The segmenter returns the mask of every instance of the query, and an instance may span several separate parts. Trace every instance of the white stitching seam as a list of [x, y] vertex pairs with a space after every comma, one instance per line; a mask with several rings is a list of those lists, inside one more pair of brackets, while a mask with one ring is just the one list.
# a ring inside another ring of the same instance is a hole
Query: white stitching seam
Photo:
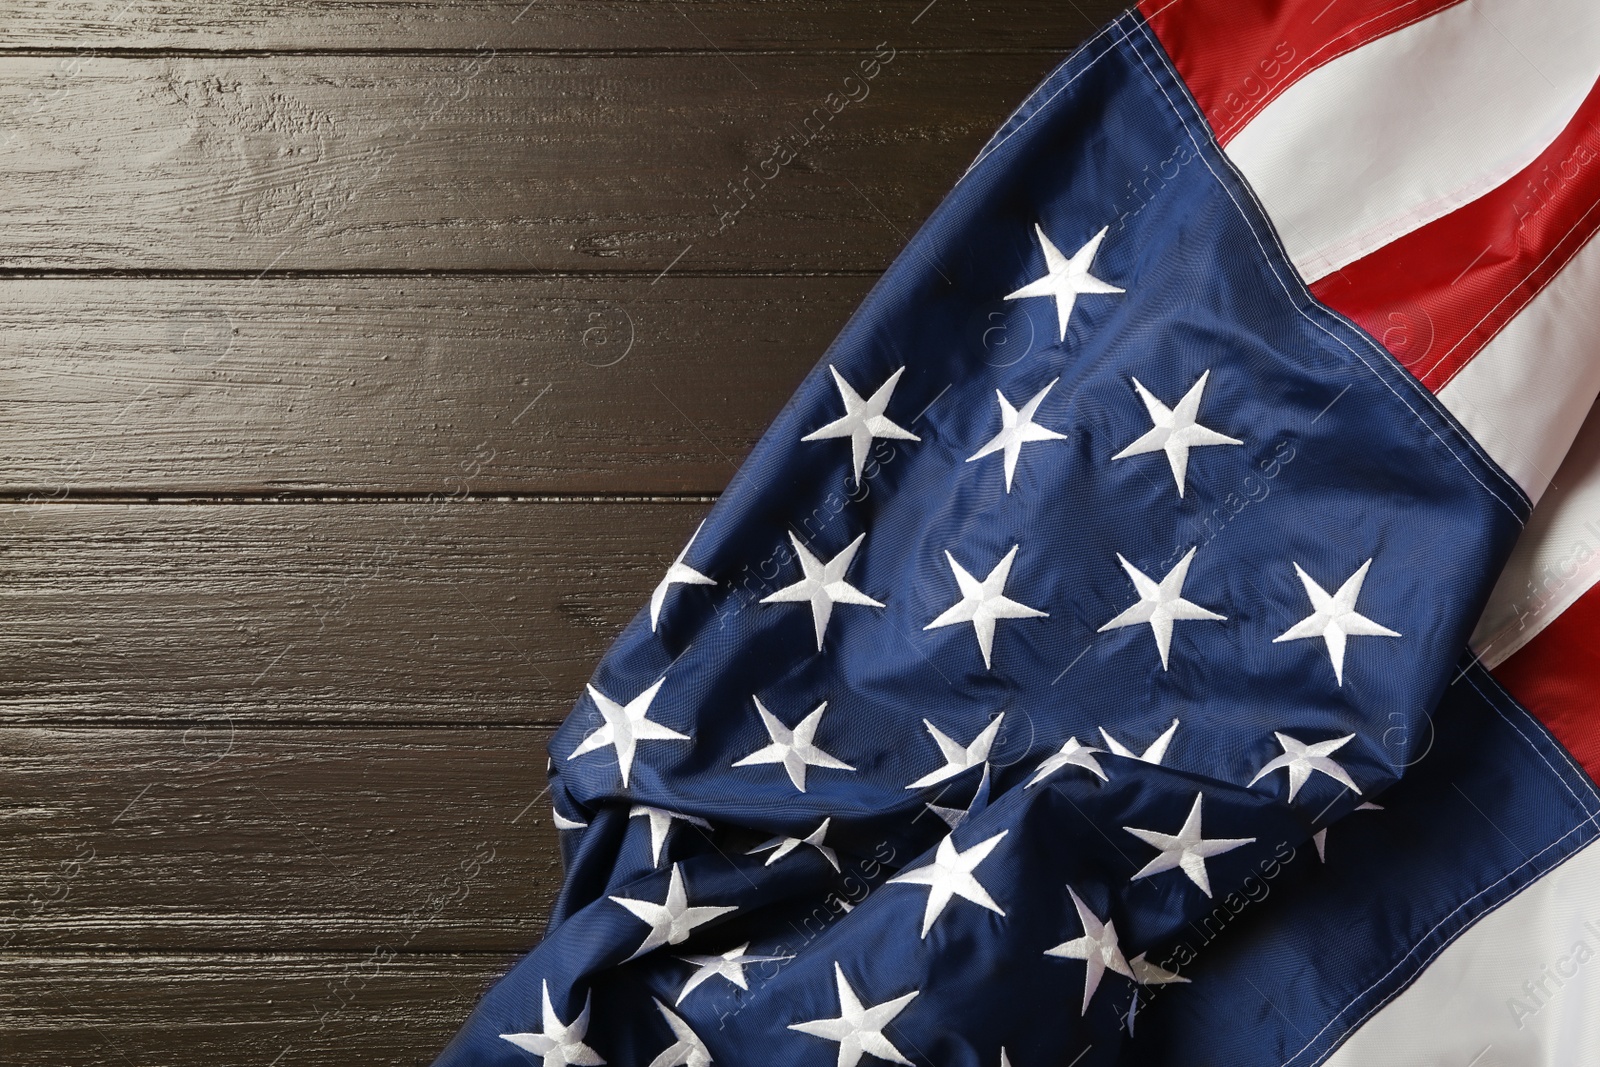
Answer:
[[[1328, 56], [1311, 68], [1306, 65], [1339, 42], [1339, 38], [1334, 38], [1307, 55], [1290, 73], [1300, 75], [1292, 81], [1286, 79], [1278, 83], [1277, 92], [1261, 99], [1256, 106], [1225, 130], [1216, 130], [1219, 141], [1224, 137], [1232, 138], [1292, 86], [1316, 69], [1331, 64], [1334, 60], [1425, 20], [1466, 0], [1453, 0], [1445, 7], [1428, 10], [1397, 25], [1377, 37], [1351, 42], [1344, 48]], [[1421, 0], [1408, 0], [1352, 26], [1341, 34], [1341, 38], [1359, 30]]]
[[[1585, 805], [1565, 777], [1551, 764], [1542, 751], [1519, 725], [1504, 713], [1498, 702], [1482, 690], [1470, 672], [1463, 676], [1486, 701], [1495, 712], [1502, 717], [1551, 771], [1556, 780], [1573, 796], [1580, 809], [1588, 814], [1589, 818], [1573, 827], [1557, 839], [1491, 884], [1461, 903], [1418, 939], [1411, 949], [1387, 972], [1362, 991], [1337, 1013], [1298, 1051], [1284, 1063], [1282, 1067], [1288, 1067], [1297, 1060], [1351, 1007], [1386, 981], [1443, 925], [1485, 894], [1521, 871], [1532, 867], [1535, 860], [1587, 826], [1600, 825], [1595, 809]], [[1404, 989], [1395, 990], [1353, 1021], [1343, 1035], [1326, 1050], [1316, 1062], [1323, 1062], [1373, 1015], [1393, 1001]], [[1430, 962], [1458, 939], [1452, 938], [1445, 943], [1434, 948], [1422, 961], [1414, 974], [1420, 974]], [[1476, 922], [1534, 884], [1536, 878], [1506, 898], [1485, 908], [1472, 922]], [[1599, 801], [1600, 796], [1584, 774], [1573, 766], [1580, 780]], [[1560, 862], [1571, 858], [1584, 846], [1580, 846]]]
[[[1460, 904], [1420, 937], [1415, 945], [1387, 972], [1354, 998], [1321, 1029], [1304, 1047], [1283, 1063], [1283, 1067], [1288, 1067], [1301, 1057], [1338, 1018], [1358, 1001], [1387, 980], [1406, 963], [1437, 930], [1480, 898], [1525, 869], [1532, 867], [1535, 860], [1594, 822], [1591, 818], [1578, 824], [1522, 863]], [[1318, 1062], [1325, 1061], [1349, 1035], [1359, 1030], [1363, 1023], [1393, 1000], [1393, 995], [1372, 1007], [1352, 1023], [1340, 1041], [1326, 1051]], [[1456, 937], [1437, 946], [1420, 959], [1415, 973], [1419, 974], [1440, 954], [1455, 943]], [[1481, 918], [1494, 908], [1514, 898], [1515, 893], [1485, 910], [1476, 918]], [[1394, 995], [1398, 995], [1402, 990], [1396, 990]]]
[[[1568, 264], [1582, 252], [1593, 238], [1593, 233], [1571, 251], [1556, 270], [1529, 291], [1525, 300], [1507, 317], [1505, 321], [1478, 345], [1475, 351], [1440, 384], [1440, 390], [1457, 376], [1541, 293], [1560, 276]], [[1423, 374], [1430, 373], [1441, 365], [1480, 327], [1492, 316], [1499, 307], [1514, 296], [1523, 283], [1519, 282], [1509, 290], [1453, 345]], [[1561, 244], [1571, 237], [1600, 206], [1592, 205], [1552, 247], [1550, 251], [1527, 272], [1531, 277], [1560, 250]]]
[[[1294, 295], [1294, 291], [1286, 284], [1248, 213], [1235, 199], [1235, 206], [1257, 242], [1271, 270], [1296, 312], [1361, 362], [1395, 397], [1406, 409], [1424, 425], [1478, 484], [1493, 498], [1508, 510], [1520, 525], [1524, 522], [1518, 512], [1480, 478], [1435, 427], [1414, 408], [1387, 379], [1364, 355], [1306, 312]], [[1127, 30], [1123, 30], [1121, 37], [1112, 43], [1059, 86], [1018, 124], [1003, 135], [998, 142], [984, 149], [962, 176], [963, 179], [998, 150], [1062, 92], [1123, 43], [1130, 44], [1134, 54], [1163, 96], [1186, 133], [1194, 143], [1197, 153], [1230, 198], [1234, 199], [1232, 191], [1215, 171], [1185, 117], [1173, 101], [1165, 86], [1150, 67]], [[1422, 936], [1413, 947], [1382, 976], [1331, 1018], [1327, 1024], [1298, 1052], [1283, 1064], [1287, 1067], [1300, 1057], [1331, 1026], [1360, 999], [1386, 981], [1416, 953], [1424, 942], [1455, 916], [1489, 892], [1507, 881], [1525, 868], [1531, 868], [1535, 861], [1587, 826], [1597, 825], [1597, 815], [1580, 801], [1579, 808], [1589, 813], [1589, 818], [1571, 829], [1513, 869], [1460, 904]], [[1443, 416], [1446, 428], [1476, 456], [1483, 460], [1491, 473], [1509, 486], [1516, 498], [1526, 503], [1528, 498], [1515, 483], [1480, 449], [1475, 441], [1456, 426], [1432, 394], [1428, 392], [1406, 372], [1402, 368], [1399, 372], [1402, 381], [1406, 381], [1414, 390], [1422, 394], [1421, 399], [1434, 407], [1435, 411]], [[1570, 785], [1527, 736], [1492, 700], [1491, 705], [1541, 758], [1557, 779], [1578, 800]], [[1082, 46], [1081, 50], [1103, 37], [1114, 28], [1120, 28], [1122, 17], [1108, 25]], [[1445, 944], [1438, 946], [1423, 959], [1417, 973], [1453, 943], [1455, 938]], [[1017, 115], [1029, 107], [1035, 97], [1049, 85], [1048, 81], [1028, 97], [1007, 122], [1013, 121]], [[1347, 1033], [1352, 1033], [1385, 1004], [1377, 1004], [1352, 1025]], [[1335, 319], [1344, 324], [1358, 339], [1364, 336], [1360, 330], [1341, 316], [1333, 315]], [[1154, 53], [1170, 72], [1170, 65], [1158, 47]], [[1240, 185], [1254, 201], [1254, 191], [1240, 178]], [[1288, 260], [1275, 233], [1271, 237], [1281, 255]], [[1138, 27], [1145, 37], [1149, 38], [1150, 32], [1147, 24]], [[1160, 11], [1179, 1], [1171, 0]], [[1589, 791], [1594, 794], [1594, 786], [1588, 785]], [[1478, 689], [1476, 682], [1472, 681], [1474, 688]], [[1260, 206], [1256, 200], [1258, 211]]]
[[[1548, 759], [1544, 759], [1543, 754], [1518, 725], [1500, 709], [1498, 702], [1478, 684], [1473, 671], [1470, 670], [1462, 676], [1504, 719], [1518, 731], [1535, 751], [1539, 753], [1551, 770], [1554, 775], [1565, 784], [1565, 777], [1550, 764]], [[1590, 780], [1588, 775], [1578, 767], [1564, 747], [1557, 743], [1556, 748], [1581, 783], [1595, 800], [1600, 804], [1600, 794]], [[1600, 827], [1600, 809], [1590, 808], [1585, 805], [1580, 797], [1567, 785], [1568, 790], [1581, 807], [1590, 812], [1592, 820]], [[1520, 705], [1516, 705], [1525, 715], [1529, 714]], [[1486, 670], [1483, 675], [1487, 678], [1493, 678]]]
[[[1432, 425], [1417, 412], [1382, 374], [1378, 372], [1364, 356], [1309, 315], [1295, 298], [1293, 292], [1281, 276], [1262, 242], [1248, 214], [1235, 200], [1235, 205], [1261, 248], [1269, 266], [1296, 312], [1352, 354], [1371, 371], [1414, 417], [1426, 427], [1467, 472], [1492, 497], [1509, 511], [1520, 526], [1526, 525], [1522, 515], [1479, 478]], [[1517, 483], [1506, 475], [1469, 434], [1459, 429], [1453, 418], [1432, 393], [1415, 380], [1409, 372], [1399, 367], [1399, 379], [1408, 383], [1426, 404], [1432, 407], [1455, 437], [1467, 446], [1512, 492], [1515, 498], [1523, 504], [1525, 509], [1531, 509], [1531, 501]], [[1124, 29], [1120, 38], [1112, 43], [1059, 86], [1014, 129], [1009, 131], [991, 148], [986, 148], [962, 176], [969, 174], [981, 163], [992, 155], [1061, 93], [1122, 44], [1131, 42], [1129, 33]], [[1174, 114], [1195, 146], [1198, 154], [1233, 200], [1232, 193], [1216, 174], [1185, 118], [1135, 46], [1135, 54], [1167, 101]], [[1102, 29], [1079, 49], [1079, 53], [1114, 29], [1120, 29], [1122, 22], [1130, 16], [1126, 13]], [[1357, 337], [1365, 336], [1359, 328], [1330, 309], [1321, 309], [1343, 324]], [[1264, 216], [1265, 211], [1246, 182], [1240, 177], [1239, 182]], [[1049, 84], [1047, 79], [1018, 109], [1018, 114], [1028, 106], [1029, 101]], [[1283, 259], [1289, 258], [1274, 232], [1270, 237]], [[1176, 79], [1163, 52], [1157, 47], [1154, 52]], [[1301, 282], [1300, 286], [1304, 300], [1310, 302], [1314, 300]], [[1151, 34], [1146, 20], [1139, 28], [1148, 39]], [[1170, 0], [1155, 15], [1180, 1]], [[1393, 357], [1381, 349], [1381, 357], [1393, 362]]]
[[[1461, 903], [1448, 915], [1443, 918], [1421, 937], [1411, 949], [1384, 974], [1331, 1018], [1305, 1046], [1284, 1063], [1283, 1067], [1288, 1067], [1311, 1047], [1321, 1035], [1327, 1031], [1344, 1013], [1358, 1001], [1387, 980], [1409, 959], [1416, 954], [1421, 945], [1447, 922], [1456, 915], [1489, 892], [1489, 890], [1509, 880], [1512, 876], [1525, 869], [1531, 868], [1535, 860], [1559, 845], [1574, 834], [1579, 832], [1586, 826], [1593, 826], [1597, 824], [1595, 812], [1578, 801], [1580, 809], [1589, 815], [1587, 819], [1570, 829], [1560, 837], [1532, 856], [1526, 858], [1524, 862], [1506, 873], [1502, 877]], [[1366, 359], [1359, 353], [1334, 335], [1319, 323], [1315, 322], [1293, 299], [1292, 291], [1284, 283], [1269, 255], [1267, 259], [1269, 265], [1273, 270], [1274, 275], [1284, 287], [1286, 295], [1290, 296], [1297, 312], [1333, 338], [1354, 355], [1374, 373], [1407, 408], [1417, 414], [1404, 399]], [[1162, 92], [1174, 114], [1192, 140], [1194, 139], [1194, 135], [1185, 117], [1173, 102], [1164, 85], [1149, 66], [1137, 43], [1132, 41], [1128, 36], [1124, 38], [1129, 40], [1135, 56], [1151, 78], [1153, 84]], [[1568, 782], [1560, 775], [1539, 750], [1515, 724], [1510, 724], [1541, 759], [1567, 791], [1573, 795], [1575, 800], [1579, 800]], [[1476, 475], [1454, 451], [1432, 426], [1428, 426], [1430, 430], [1451, 453], [1469, 474], [1492, 496], [1504, 505], [1504, 501], [1479, 479]], [[1454, 937], [1444, 944], [1438, 946], [1421, 961], [1423, 967], [1419, 967], [1416, 973], [1420, 973], [1423, 968], [1454, 942]], [[1391, 996], [1382, 1003], [1375, 1005], [1371, 1008], [1347, 1030], [1346, 1034], [1352, 1033], [1368, 1018], [1377, 1011], [1393, 997]], [[1195, 146], [1201, 157], [1202, 161], [1206, 162], [1207, 167], [1227, 192], [1232, 200], [1232, 193], [1211, 166], [1197, 141]], [[1251, 219], [1235, 201], [1236, 207], [1240, 210], [1241, 216], [1260, 244], [1260, 238]], [[1154, 41], [1150, 37], [1150, 32], [1147, 25], [1140, 27], [1142, 34], [1154, 49]], [[1159, 48], [1155, 48], [1155, 55], [1162, 60], [1170, 74], [1176, 77], [1176, 73], [1171, 71], [1170, 64], [1165, 64], [1165, 55], [1160, 52]], [[1486, 909], [1472, 920], [1475, 921], [1494, 907], [1502, 905], [1505, 901], [1501, 901]], [[1506, 476], [1498, 470], [1496, 466], [1491, 463], [1489, 468], [1505, 480]], [[1241, 186], [1253, 197], [1253, 191], [1241, 180]], [[1491, 707], [1504, 717], [1497, 705], [1490, 701]], [[1331, 1046], [1322, 1058], [1332, 1054], [1333, 1049]], [[1419, 420], [1427, 427], [1428, 423], [1418, 415]], [[1474, 681], [1474, 688], [1482, 695], [1482, 690], [1478, 689]], [[1466, 443], [1475, 446], [1475, 442], [1471, 442], [1469, 437]], [[1414, 387], [1420, 389], [1420, 383], [1414, 383]], [[1447, 423], [1453, 431], [1455, 426]], [[1462, 436], [1459, 431], [1455, 431], [1457, 436]], [[1262, 250], [1265, 256], [1266, 250], [1263, 246]], [[1280, 245], [1279, 252], [1283, 251]], [[1398, 989], [1394, 995], [1398, 995]], [[1518, 518], [1519, 524], [1522, 519]], [[1428, 399], [1433, 399], [1430, 395]], [[1515, 510], [1512, 515], [1516, 515]]]
[[[1263, 254], [1265, 260], [1295, 312], [1353, 356], [1371, 372], [1419, 422], [1438, 440], [1469, 475], [1521, 525], [1525, 522], [1520, 512], [1486, 484], [1462, 458], [1434, 425], [1420, 414], [1382, 373], [1363, 354], [1308, 313], [1301, 304], [1314, 302], [1302, 282], [1299, 287], [1304, 300], [1296, 300], [1294, 291], [1285, 281], [1249, 214], [1234, 197], [1232, 190], [1216, 171], [1186, 118], [1173, 101], [1166, 87], [1151, 68], [1131, 36], [1125, 36], [1138, 60], [1195, 146], [1196, 153], [1235, 205]], [[1453, 420], [1433, 395], [1407, 372], [1395, 365], [1399, 377], [1436, 413], [1454, 438], [1483, 460], [1488, 469], [1512, 490], [1516, 499], [1529, 506], [1528, 499], [1519, 486], [1504, 473]], [[1365, 336], [1342, 317], [1329, 312], [1331, 316], [1346, 324], [1359, 339]], [[1286, 261], [1287, 257], [1274, 232], [1270, 237], [1280, 256]], [[1165, 55], [1157, 49], [1156, 55], [1173, 77], [1178, 77], [1166, 62]], [[1244, 192], [1254, 199], [1254, 192], [1241, 177], [1237, 179]], [[1380, 358], [1392, 364], [1393, 357], [1379, 348]], [[1148, 26], [1138, 27], [1154, 47]]]

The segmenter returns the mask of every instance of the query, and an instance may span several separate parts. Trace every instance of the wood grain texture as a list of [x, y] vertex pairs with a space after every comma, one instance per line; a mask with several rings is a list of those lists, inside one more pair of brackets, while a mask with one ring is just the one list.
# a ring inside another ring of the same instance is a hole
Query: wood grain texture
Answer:
[[561, 876], [555, 832], [543, 790], [549, 729], [259, 730], [224, 723], [180, 729], [0, 729], [5, 805], [0, 825], [0, 947], [11, 951], [112, 949], [400, 951], [461, 950], [522, 952], [539, 940]]
[[0, 492], [41, 500], [99, 492], [154, 494], [326, 492], [473, 493], [717, 493], [846, 320], [871, 283], [868, 278], [642, 278], [336, 278], [237, 280], [65, 279], [13, 280], [0, 285], [0, 379], [7, 383], [6, 418], [0, 422]]
[[0, 47], [98, 50], [108, 48], [324, 50], [517, 48], [547, 50], [666, 49], [766, 49], [789, 50], [869, 48], [886, 39], [926, 48], [1066, 50], [1127, 4], [1088, 0], [1065, 4], [1034, 0], [771, 0], [482, 0], [467, 4], [440, 0], [369, 0], [360, 4], [329, 0], [207, 0], [14, 0], [0, 29]]
[[260, 1065], [264, 1067], [347, 1067], [352, 1064], [421, 1065], [429, 1063], [458, 1027], [488, 984], [511, 964], [512, 958], [495, 954], [421, 955], [170, 954], [134, 955], [112, 954], [0, 954], [0, 1027], [7, 1061], [34, 1067], [216, 1067], [220, 1065]]
[[[559, 873], [544, 787], [544, 746], [610, 641], [640, 606], [742, 457], [881, 271], [1036, 81], [1121, 4], [1007, 0], [15, 0], [0, 20], [0, 472], [0, 1060], [38, 1066], [428, 1064], [486, 989], [540, 935]], [[881, 41], [895, 58], [862, 77]]]
[[705, 504], [423, 502], [173, 505], [48, 504], [0, 506], [0, 634], [10, 651], [0, 669], [0, 724], [143, 722], [186, 724], [550, 723], [566, 715], [606, 646], [640, 607], [705, 512]]
[[[13, 115], [0, 152], [0, 267], [262, 271], [399, 269], [596, 270], [880, 271], [952, 185], [995, 128], [1057, 60], [1051, 56], [900, 53], [883, 65], [870, 52], [811, 55], [564, 57], [483, 55], [434, 57], [82, 58], [66, 71], [55, 58], [10, 58], [0, 65], [0, 113]], [[794, 153], [786, 166], [776, 165], [780, 144]], [[878, 76], [863, 81], [860, 65], [874, 63]]]

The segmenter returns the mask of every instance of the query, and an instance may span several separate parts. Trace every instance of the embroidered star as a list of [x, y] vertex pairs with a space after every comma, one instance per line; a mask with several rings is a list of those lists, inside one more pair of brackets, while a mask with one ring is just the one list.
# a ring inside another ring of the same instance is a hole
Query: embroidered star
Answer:
[[[1327, 829], [1325, 828], [1313, 834], [1313, 841], [1320, 861], [1326, 864], [1326, 845]], [[1378, 811], [1385, 810], [1379, 805], [1368, 802], [1364, 802], [1356, 807], [1354, 811], [1373, 810]]]
[[1142, 754], [1136, 754], [1112, 737], [1104, 727], [1100, 727], [1100, 732], [1111, 753], [1118, 756], [1135, 759], [1158, 766], [1163, 762], [1165, 755], [1179, 725], [1179, 720], [1174, 718], [1170, 726], [1146, 748]]
[[1060, 341], [1064, 341], [1067, 325], [1077, 297], [1082, 294], [1122, 294], [1125, 290], [1108, 284], [1090, 273], [1095, 255], [1109, 228], [1104, 227], [1069, 258], [1063, 255], [1044, 233], [1037, 223], [1035, 228], [1046, 263], [1046, 275], [1007, 295], [1006, 300], [1053, 296], [1056, 307]]
[[1137, 880], [1178, 867], [1209, 898], [1211, 893], [1205, 860], [1253, 842], [1256, 838], [1234, 839], [1203, 839], [1201, 826], [1203, 794], [1198, 793], [1182, 828], [1175, 835], [1128, 827], [1122, 829], [1159, 850], [1159, 854], [1133, 875], [1131, 880]]
[[1153, 427], [1114, 456], [1113, 461], [1151, 452], [1165, 451], [1180, 497], [1184, 497], [1189, 451], [1195, 447], [1222, 445], [1242, 445], [1241, 441], [1214, 431], [1197, 423], [1198, 412], [1209, 371], [1207, 369], [1173, 409], [1152, 395], [1136, 378], [1131, 382], [1145, 405]]
[[1088, 1007], [1106, 969], [1132, 980], [1133, 973], [1119, 946], [1117, 934], [1112, 921], [1101, 922], [1070, 886], [1069, 891], [1084, 931], [1084, 935], [1046, 950], [1045, 955], [1061, 958], [1084, 960], [1087, 964], [1081, 1014], [1086, 1015]]
[[619, 765], [622, 785], [626, 789], [638, 742], [648, 740], [692, 740], [689, 736], [647, 719], [650, 705], [664, 682], [664, 676], [625, 705], [620, 705], [590, 684], [585, 688], [603, 717], [603, 723], [586, 737], [569, 756], [568, 760], [605, 747], [614, 747]]
[[568, 818], [557, 809], [552, 807], [553, 824], [557, 829], [562, 831], [575, 830], [587, 828], [588, 823]]
[[640, 804], [632, 807], [629, 813], [630, 818], [643, 815], [648, 818], [651, 841], [652, 862], [656, 866], [660, 865], [662, 850], [673, 821], [677, 819], [708, 830], [712, 828], [709, 823], [700, 818]]
[[1086, 769], [1103, 781], [1109, 780], [1093, 755], [1104, 750], [1081, 745], [1075, 737], [1068, 739], [1057, 753], [1051, 755], [1041, 763], [1032, 779], [1026, 784], [1025, 788], [1030, 788], [1067, 766], [1076, 766]]
[[833, 1018], [790, 1024], [789, 1029], [838, 1043], [839, 1047], [836, 1067], [855, 1067], [864, 1055], [870, 1054], [884, 1060], [911, 1067], [911, 1061], [905, 1058], [882, 1032], [918, 994], [917, 990], [875, 1006], [864, 1006], [846, 979], [839, 963], [835, 962], [836, 985], [840, 1004], [840, 1016]]
[[1022, 604], [1003, 595], [1003, 590], [1019, 547], [1015, 545], [993, 568], [985, 579], [980, 582], [959, 565], [947, 550], [945, 555], [959, 586], [962, 598], [925, 627], [924, 631], [961, 623], [972, 623], [987, 670], [991, 665], [991, 655], [997, 619], [1048, 617], [1047, 613]]
[[945, 765], [907, 785], [906, 789], [918, 789], [941, 782], [975, 766], [986, 765], [992, 744], [1004, 717], [1002, 712], [978, 735], [970, 745], [963, 747], [937, 729], [932, 723], [925, 719], [924, 724], [945, 757]]
[[779, 859], [789, 854], [802, 845], [809, 845], [815, 848], [837, 872], [841, 868], [835, 851], [824, 844], [827, 830], [831, 821], [831, 817], [824, 819], [818, 828], [804, 838], [784, 837], [775, 838], [750, 850], [749, 855], [770, 849], [774, 850], [772, 855], [766, 860], [764, 866], [770, 866]]
[[596, 1067], [607, 1062], [584, 1043], [590, 1016], [590, 998], [586, 996], [583, 1009], [571, 1024], [563, 1024], [553, 1008], [547, 980], [542, 983], [542, 1009], [541, 1032], [531, 1032], [504, 1034], [498, 1036], [517, 1047], [542, 1058], [542, 1067]]
[[960, 852], [956, 848], [951, 834], [940, 840], [933, 863], [901, 873], [890, 880], [889, 884], [923, 885], [929, 888], [920, 936], [925, 939], [934, 922], [953, 898], [957, 896], [975, 903], [1003, 917], [1005, 913], [978, 881], [974, 873], [976, 868], [1010, 831], [1001, 832]]
[[1295, 562], [1294, 567], [1312, 604], [1313, 613], [1274, 639], [1274, 643], [1309, 638], [1323, 638], [1337, 677], [1337, 683], [1342, 687], [1342, 673], [1347, 636], [1378, 636], [1401, 637], [1399, 633], [1375, 622], [1355, 610], [1356, 603], [1368, 571], [1373, 561], [1370, 557], [1334, 594], [1330, 595]]
[[744, 964], [760, 962], [779, 962], [793, 959], [794, 955], [778, 956], [761, 956], [744, 954], [750, 943], [746, 942], [719, 955], [689, 955], [678, 958], [698, 968], [690, 977], [679, 994], [676, 1003], [680, 1004], [696, 988], [713, 977], [721, 977], [742, 990], [747, 990], [748, 986], [744, 971]]
[[1282, 750], [1282, 754], [1272, 759], [1260, 769], [1250, 782], [1250, 786], [1274, 771], [1286, 768], [1289, 773], [1289, 786], [1288, 801], [1292, 801], [1313, 772], [1319, 772], [1333, 778], [1359, 796], [1361, 791], [1341, 766], [1329, 756], [1354, 738], [1354, 734], [1322, 742], [1306, 744], [1284, 734], [1275, 732], [1275, 736]]
[[1016, 467], [1024, 443], [1063, 439], [1067, 436], [1040, 426], [1033, 422], [1037, 409], [1058, 379], [1050, 382], [1019, 409], [1013, 407], [1002, 392], [996, 391], [1002, 421], [1001, 430], [976, 453], [967, 459], [969, 463], [997, 452], [1003, 452], [1006, 493], [1011, 491]]
[[1135, 982], [1144, 986], [1178, 983], [1189, 984], [1191, 980], [1146, 960], [1146, 953], [1141, 953], [1127, 961]]
[[1117, 558], [1138, 592], [1139, 601], [1099, 628], [1099, 632], [1140, 624], [1149, 623], [1157, 645], [1163, 669], [1167, 670], [1173, 623], [1179, 620], [1205, 620], [1226, 621], [1225, 617], [1194, 604], [1182, 597], [1182, 588], [1197, 549], [1192, 547], [1158, 584], [1118, 554]]
[[[990, 767], [985, 761], [979, 785], [972, 800], [966, 808], [958, 808], [942, 806], [932, 802], [925, 803], [925, 808], [939, 818], [953, 831], [973, 815], [978, 813], [987, 805], [990, 792]], [[936, 799], [942, 798], [942, 792]]]
[[836, 603], [877, 607], [885, 605], [867, 596], [845, 581], [845, 575], [866, 534], [858, 535], [850, 544], [825, 564], [804, 547], [799, 539], [791, 532], [789, 536], [802, 568], [803, 576], [801, 580], [764, 598], [760, 603], [809, 603], [812, 611], [818, 651], [822, 650], [824, 633]]
[[815, 745], [814, 738], [827, 705], [826, 701], [822, 702], [791, 731], [764, 707], [759, 698], [752, 697], [772, 742], [731, 765], [735, 767], [777, 763], [782, 764], [792, 783], [801, 792], [806, 792], [806, 772], [808, 766], [855, 771], [854, 767], [832, 756]]
[[651, 1060], [648, 1067], [711, 1067], [712, 1060], [708, 1049], [682, 1018], [678, 1016], [658, 999], [652, 998], [676, 1039], [674, 1043]]
[[735, 906], [689, 906], [680, 867], [675, 863], [671, 869], [668, 891], [664, 903], [658, 903], [610, 895], [609, 900], [622, 906], [651, 927], [640, 947], [628, 959], [634, 959], [662, 945], [679, 944], [688, 938], [694, 929], [720, 916], [737, 910]]
[[858, 487], [872, 440], [876, 438], [916, 441], [921, 439], [894, 423], [884, 413], [895, 387], [905, 368], [897, 369], [868, 399], [863, 400], [831, 364], [830, 370], [846, 409], [845, 415], [803, 437], [802, 441], [808, 442], [836, 438], [851, 439], [854, 476]]
[[[1147, 961], [1145, 952], [1127, 960], [1135, 982], [1139, 987], [1175, 983], [1188, 984], [1190, 980], [1182, 977], [1176, 972], [1168, 970]], [[1134, 1036], [1137, 1018], [1141, 1003], [1140, 989], [1136, 987], [1130, 1000], [1128, 1008], [1123, 1018], [1130, 1037]]]
[[703, 520], [700, 525], [676, 558], [652, 593], [650, 604], [652, 633], [657, 630], [660, 615], [667, 594], [672, 584], [716, 585], [716, 582], [683, 562], [704, 524]]

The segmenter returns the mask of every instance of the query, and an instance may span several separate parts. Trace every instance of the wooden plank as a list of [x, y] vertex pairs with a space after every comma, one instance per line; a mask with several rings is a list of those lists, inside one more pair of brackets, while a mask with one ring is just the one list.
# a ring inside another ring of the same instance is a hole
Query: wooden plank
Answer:
[[0, 506], [0, 634], [9, 650], [0, 673], [0, 723], [57, 725], [75, 722], [392, 723], [548, 723], [564, 718], [607, 644], [639, 608], [706, 510], [703, 504], [424, 502], [409, 503], [152, 505], [48, 504]]
[[400, 951], [479, 950], [516, 953], [538, 941], [562, 875], [548, 800], [543, 797], [548, 728], [258, 730], [221, 724], [185, 729], [0, 729], [6, 808], [0, 842], [0, 949], [12, 951], [112, 949]]
[[314, 270], [594, 270], [878, 271], [945, 194], [994, 129], [1057, 60], [1050, 55], [875, 54], [864, 52], [819, 55], [517, 56], [293, 56], [185, 58], [8, 58], [0, 67], [0, 115], [11, 115], [0, 148], [0, 267], [17, 269]]
[[464, 1021], [481, 992], [514, 961], [497, 955], [302, 956], [292, 955], [0, 955], [0, 1029], [7, 1061], [37, 1067], [126, 1067], [149, 1064], [165, 1067], [213, 1067], [218, 1064], [257, 1064], [266, 1067], [342, 1067], [355, 1063], [427, 1065]]
[[23, 0], [9, 4], [0, 45], [15, 48], [108, 48], [334, 50], [479, 48], [561, 50], [648, 49], [805, 49], [870, 48], [885, 39], [926, 48], [1018, 48], [1064, 50], [1127, 5], [1096, 0], [1065, 4], [1034, 0], [800, 0], [755, 4], [740, 0], [480, 0], [468, 5], [442, 0], [371, 0], [358, 4], [329, 0], [210, 0], [202, 5], [187, 0]]
[[0, 374], [8, 384], [6, 419], [0, 423], [0, 492], [53, 500], [75, 492], [263, 494], [316, 491], [431, 493], [717, 493], [865, 294], [870, 278], [674, 278], [650, 278], [303, 278], [262, 280], [83, 278], [12, 280], [0, 287]]

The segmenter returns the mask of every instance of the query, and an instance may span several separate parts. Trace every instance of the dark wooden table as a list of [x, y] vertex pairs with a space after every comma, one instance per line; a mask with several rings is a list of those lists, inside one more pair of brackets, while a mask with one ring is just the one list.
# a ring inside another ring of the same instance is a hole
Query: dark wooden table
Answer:
[[1038, 79], [1116, 8], [1083, 0], [14, 0], [0, 5], [0, 1026], [0, 1061], [34, 1066], [427, 1063], [491, 981], [538, 938], [560, 871], [544, 788], [544, 744], [611, 638], [635, 611], [745, 453], [909, 234]]

